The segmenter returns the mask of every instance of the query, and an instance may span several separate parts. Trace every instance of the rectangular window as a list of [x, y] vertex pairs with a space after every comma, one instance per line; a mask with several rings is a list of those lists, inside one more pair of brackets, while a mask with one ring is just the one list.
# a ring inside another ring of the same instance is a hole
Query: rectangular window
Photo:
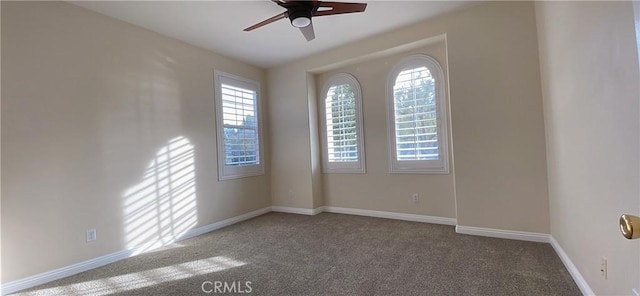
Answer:
[[219, 180], [226, 180], [263, 174], [264, 166], [261, 160], [261, 137], [259, 94], [259, 83], [219, 71], [215, 71], [214, 75], [216, 94], [217, 131]]

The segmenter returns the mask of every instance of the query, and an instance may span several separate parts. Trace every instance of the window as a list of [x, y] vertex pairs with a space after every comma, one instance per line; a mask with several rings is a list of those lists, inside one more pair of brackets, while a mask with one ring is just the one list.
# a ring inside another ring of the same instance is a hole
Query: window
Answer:
[[263, 174], [264, 166], [261, 156], [262, 144], [259, 91], [259, 83], [226, 73], [215, 71], [214, 76], [215, 81], [218, 154], [219, 181]]
[[400, 61], [392, 70], [389, 77], [388, 94], [388, 111], [390, 154], [390, 169], [392, 173], [448, 173], [447, 119], [445, 83], [443, 71], [438, 62], [431, 57], [424, 55], [414, 55]]
[[320, 96], [323, 140], [324, 172], [365, 173], [365, 167], [363, 143], [361, 100], [361, 91], [358, 82], [352, 75], [341, 73], [329, 78], [325, 83]]

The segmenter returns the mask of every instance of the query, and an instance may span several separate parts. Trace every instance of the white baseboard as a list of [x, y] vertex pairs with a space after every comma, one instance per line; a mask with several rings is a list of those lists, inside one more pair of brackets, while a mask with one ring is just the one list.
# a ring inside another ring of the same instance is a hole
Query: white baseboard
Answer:
[[278, 212], [307, 215], [315, 215], [324, 212], [344, 214], [384, 218], [409, 221], [438, 224], [451, 225], [456, 225], [456, 218], [447, 218], [423, 215], [411, 214], [392, 212], [357, 209], [353, 208], [348, 208], [328, 206], [322, 206], [314, 209], [276, 206], [271, 206], [272, 211]]
[[0, 288], [2, 295], [13, 293], [52, 281], [73, 275], [85, 271], [96, 268], [130, 257], [136, 251], [132, 250], [123, 250], [118, 252], [113, 253], [71, 265], [43, 273], [18, 280], [3, 284], [1, 288]]
[[313, 215], [316, 215], [325, 211], [325, 207], [324, 206], [320, 206], [320, 207], [315, 208], [311, 211], [313, 211]]
[[302, 208], [288, 207], [276, 206], [272, 206], [270, 210], [275, 212], [290, 213], [294, 214], [311, 215], [315, 215], [322, 212], [322, 207], [321, 207], [314, 209]]
[[586, 281], [577, 268], [556, 240], [550, 235], [550, 243], [553, 248], [569, 272], [575, 282], [581, 291], [583, 295], [595, 295], [595, 294], [587, 283]]
[[496, 229], [485, 228], [466, 226], [456, 225], [456, 233], [480, 236], [508, 239], [527, 241], [549, 243], [549, 234], [517, 231]]
[[[138, 253], [136, 249], [129, 249], [116, 252], [78, 263], [18, 280], [2, 284], [0, 287], [0, 294], [5, 295], [63, 278], [106, 265], [132, 256]], [[261, 209], [193, 229], [191, 229], [175, 240], [178, 241], [190, 238], [215, 230], [261, 215], [271, 211], [271, 207], [266, 207]]]
[[261, 209], [230, 218], [217, 222], [203, 226], [197, 228], [191, 229], [177, 239], [178, 241], [198, 236], [221, 228], [243, 221], [262, 215], [271, 211], [271, 207], [266, 207]]
[[348, 208], [329, 206], [323, 207], [323, 211], [333, 213], [356, 215], [400, 220], [409, 221], [429, 223], [435, 224], [454, 225], [458, 224], [456, 218], [448, 218], [431, 216], [423, 215], [411, 214], [392, 212], [356, 209], [352, 208]]

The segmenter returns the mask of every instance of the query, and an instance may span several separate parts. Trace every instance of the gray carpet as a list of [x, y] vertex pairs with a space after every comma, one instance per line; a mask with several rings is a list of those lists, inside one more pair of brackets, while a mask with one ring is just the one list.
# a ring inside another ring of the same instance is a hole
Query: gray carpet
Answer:
[[580, 291], [549, 244], [489, 238], [456, 234], [453, 226], [439, 225], [327, 213], [311, 216], [277, 213], [269, 213], [244, 222], [169, 246], [161, 250], [137, 256], [28, 290], [18, 295], [207, 295], [202, 288], [214, 295], [230, 291], [239, 294], [264, 295], [580, 295]]

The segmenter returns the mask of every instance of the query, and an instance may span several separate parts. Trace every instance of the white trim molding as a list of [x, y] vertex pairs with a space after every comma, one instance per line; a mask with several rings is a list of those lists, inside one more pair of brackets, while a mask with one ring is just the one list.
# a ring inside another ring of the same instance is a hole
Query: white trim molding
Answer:
[[343, 214], [383, 218], [408, 221], [437, 224], [450, 225], [454, 226], [458, 221], [454, 218], [448, 218], [414, 214], [410, 214], [384, 211], [366, 210], [353, 208], [349, 208], [329, 206], [323, 206], [312, 209], [291, 207], [271, 206], [272, 211], [286, 213], [308, 215], [316, 215], [323, 212]]
[[[106, 265], [139, 254], [139, 250], [134, 248], [120, 251], [95, 258], [32, 276], [6, 283], [3, 283], [0, 287], [1, 295], [6, 295], [56, 280], [70, 276]], [[246, 220], [262, 215], [271, 211], [271, 207], [266, 207], [261, 209], [230, 218], [214, 223], [189, 230], [184, 234], [175, 240], [176, 242], [200, 235]]]
[[392, 212], [369, 210], [356, 209], [352, 208], [348, 208], [329, 206], [325, 206], [323, 210], [326, 212], [344, 214], [364, 216], [393, 219], [399, 220], [419, 222], [436, 224], [451, 225], [456, 225], [458, 221], [454, 218], [439, 217], [423, 215]]
[[265, 214], [271, 211], [271, 207], [266, 207], [254, 211], [230, 218], [217, 222], [189, 230], [183, 235], [179, 237], [176, 241], [179, 241], [191, 238], [222, 228]]
[[315, 208], [312, 211], [312, 215], [316, 215], [321, 213], [325, 211], [325, 207], [323, 206]]
[[276, 206], [272, 206], [270, 211], [278, 212], [295, 214], [308, 215], [315, 215], [320, 213], [323, 212], [323, 207], [319, 207], [314, 209], [302, 208], [290, 207]]
[[466, 226], [456, 225], [456, 233], [463, 234], [481, 236], [498, 238], [518, 240], [527, 241], [549, 243], [549, 234], [508, 230], [496, 229], [485, 228]]
[[121, 251], [102, 256], [64, 267], [25, 278], [2, 284], [1, 291], [2, 295], [6, 295], [56, 280], [70, 276], [82, 272], [103, 266], [132, 256], [135, 252], [135, 250], [123, 250]]
[[579, 288], [583, 295], [595, 295], [595, 294], [577, 268], [573, 263], [569, 257], [564, 251], [557, 241], [556, 241], [552, 235], [549, 239], [551, 245], [569, 272], [575, 282]]

